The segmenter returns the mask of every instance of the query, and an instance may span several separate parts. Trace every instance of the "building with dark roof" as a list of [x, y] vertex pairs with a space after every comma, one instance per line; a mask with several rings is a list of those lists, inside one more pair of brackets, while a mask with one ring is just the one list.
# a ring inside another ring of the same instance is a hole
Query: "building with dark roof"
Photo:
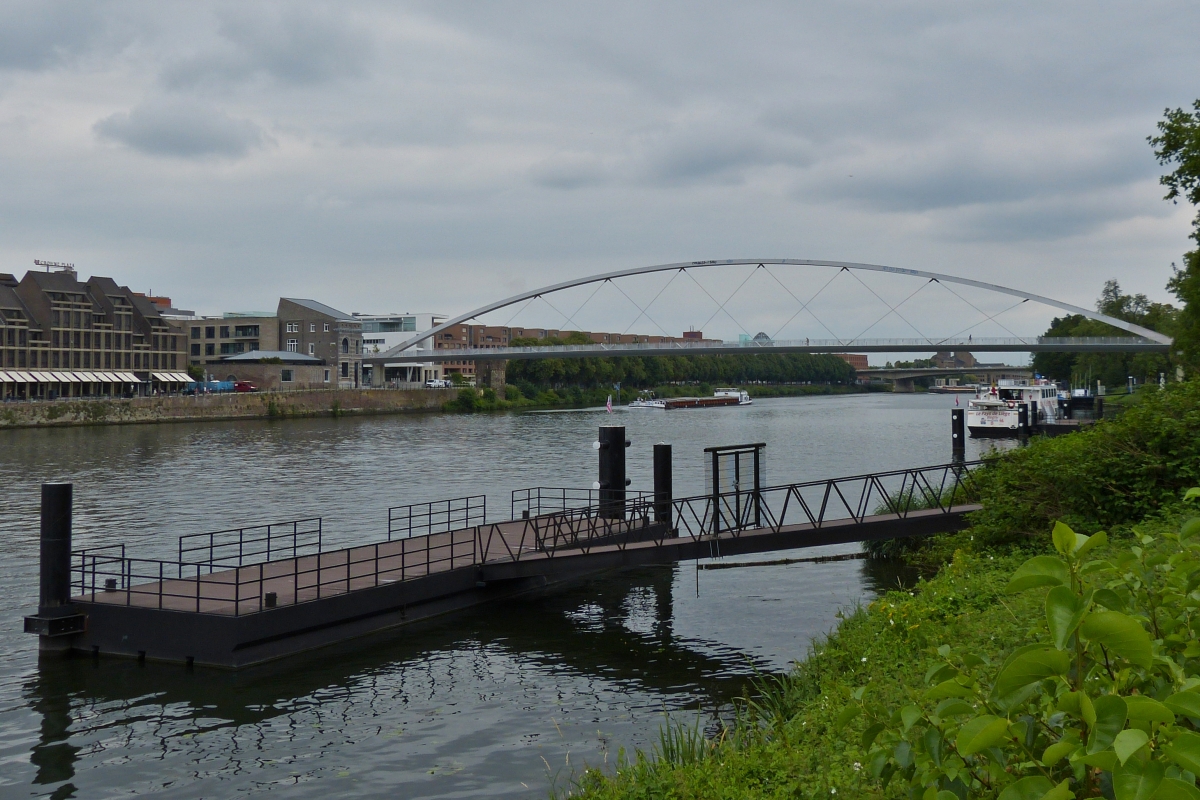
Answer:
[[0, 392], [6, 398], [34, 399], [60, 396], [85, 397], [139, 394], [179, 389], [186, 380], [186, 354], [184, 337], [163, 318], [153, 303], [109, 278], [96, 276], [82, 283], [72, 269], [53, 271], [30, 271], [18, 282], [13, 275], [0, 274]]

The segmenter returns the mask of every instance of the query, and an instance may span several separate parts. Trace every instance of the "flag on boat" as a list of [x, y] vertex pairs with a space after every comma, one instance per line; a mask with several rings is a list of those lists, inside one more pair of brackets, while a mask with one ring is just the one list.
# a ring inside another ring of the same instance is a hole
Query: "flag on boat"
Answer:
[[606, 408], [608, 413], [612, 413], [613, 409], [612, 402], [612, 398], [611, 394], [607, 397]]

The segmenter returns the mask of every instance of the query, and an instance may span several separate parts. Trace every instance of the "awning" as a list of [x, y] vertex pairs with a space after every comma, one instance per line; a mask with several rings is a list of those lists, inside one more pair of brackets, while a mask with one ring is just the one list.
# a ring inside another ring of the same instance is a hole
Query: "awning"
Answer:
[[141, 383], [142, 381], [135, 374], [126, 372], [113, 373], [119, 378], [121, 383]]
[[21, 382], [32, 383], [38, 383], [39, 379], [34, 375], [27, 372], [22, 371], [20, 372], [11, 373], [17, 376]]
[[152, 378], [161, 382], [176, 383], [187, 383], [192, 382], [192, 378], [186, 374], [173, 372], [151, 372]]
[[0, 382], [6, 383], [10, 382], [14, 382], [7, 372], [0, 371]]

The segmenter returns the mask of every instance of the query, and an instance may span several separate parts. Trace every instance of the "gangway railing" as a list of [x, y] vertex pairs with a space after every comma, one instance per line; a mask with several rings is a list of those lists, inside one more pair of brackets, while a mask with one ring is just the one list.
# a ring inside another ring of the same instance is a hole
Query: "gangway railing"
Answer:
[[[543, 487], [539, 486], [514, 490], [511, 494], [511, 511], [513, 519], [568, 511], [578, 509], [589, 509], [594, 511], [599, 505], [600, 497], [600, 489], [582, 489], [559, 487]], [[639, 502], [652, 499], [653, 493], [626, 489], [626, 501]]]
[[388, 541], [398, 538], [409, 538], [416, 535], [429, 534], [476, 526], [486, 523], [486, 495], [477, 495], [388, 508]]
[[[535, 559], [548, 560], [599, 549], [665, 544], [668, 540], [719, 541], [753, 532], [817, 531], [829, 525], [883, 518], [907, 519], [917, 514], [951, 513], [978, 499], [972, 471], [984, 462], [972, 461], [696, 496], [672, 501], [672, 524], [654, 520], [656, 507], [651, 493], [630, 493], [623, 518], [600, 517], [598, 503], [501, 522], [488, 522], [331, 550], [320, 551], [320, 518], [181, 537], [179, 560], [128, 558], [123, 545], [72, 551], [72, 585], [77, 600], [225, 615], [243, 615], [471, 567]], [[316, 536], [317, 552], [303, 552], [302, 537]]]
[[178, 542], [178, 561], [183, 564], [197, 564], [207, 567], [211, 573], [213, 569], [240, 566], [260, 560], [268, 561], [286, 558], [294, 558], [304, 554], [319, 553], [322, 549], [322, 517], [297, 520], [204, 533], [181, 535]]

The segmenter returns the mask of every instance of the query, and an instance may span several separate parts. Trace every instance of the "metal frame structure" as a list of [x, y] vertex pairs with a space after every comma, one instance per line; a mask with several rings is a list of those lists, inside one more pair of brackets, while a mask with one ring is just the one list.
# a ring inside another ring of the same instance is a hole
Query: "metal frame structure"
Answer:
[[[395, 358], [405, 351], [447, 329], [496, 310], [545, 295], [593, 283], [606, 282], [621, 278], [652, 273], [727, 266], [775, 265], [828, 267], [843, 270], [858, 270], [910, 276], [937, 282], [952, 283], [991, 291], [1035, 302], [1105, 323], [1166, 346], [1172, 343], [1172, 338], [1143, 327], [1087, 309], [1032, 293], [980, 281], [935, 272], [853, 262], [801, 259], [727, 259], [675, 263], [620, 270], [566, 281], [525, 292], [485, 305], [449, 320], [400, 344], [396, 347], [369, 360], [379, 362]], [[454, 358], [464, 358], [465, 351], [459, 350]], [[428, 361], [428, 351], [422, 358]]]
[[[73, 551], [71, 584], [75, 602], [237, 617], [344, 596], [354, 592], [450, 574], [465, 568], [474, 570], [521, 564], [541, 573], [556, 559], [625, 551], [639, 547], [663, 548], [665, 559], [681, 558], [679, 544], [693, 544], [716, 556], [722, 548], [761, 536], [787, 536], [787, 547], [806, 547], [805, 537], [819, 538], [824, 529], [891, 521], [962, 513], [974, 498], [971, 469], [984, 462], [975, 461], [781, 485], [719, 492], [672, 501], [674, 526], [655, 521], [653, 495], [628, 499], [624, 518], [601, 517], [597, 505], [312, 553], [245, 564], [245, 545], [263, 546], [265, 526], [181, 538], [181, 553], [209, 551], [208, 557], [174, 561], [127, 557], [124, 545]], [[182, 542], [193, 538], [203, 543], [211, 535], [214, 549], [231, 548], [227, 555]], [[236, 556], [232, 551], [240, 533], [242, 549]]]

